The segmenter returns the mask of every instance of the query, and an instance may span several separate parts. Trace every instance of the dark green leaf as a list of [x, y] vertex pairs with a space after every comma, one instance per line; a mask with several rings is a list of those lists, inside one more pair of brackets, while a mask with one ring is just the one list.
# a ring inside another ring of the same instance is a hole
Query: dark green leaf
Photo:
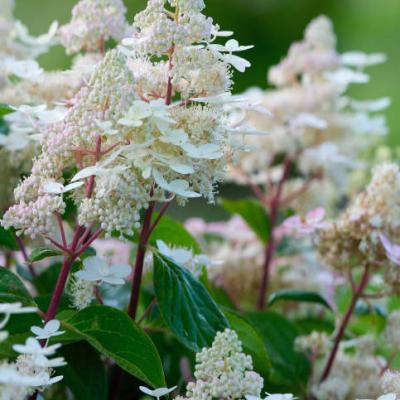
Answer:
[[15, 110], [13, 108], [6, 104], [2, 103], [0, 103], [0, 117], [2, 117], [10, 113], [15, 112]]
[[253, 312], [248, 314], [248, 318], [257, 329], [264, 341], [272, 366], [271, 383], [280, 385], [287, 390], [291, 390], [298, 394], [304, 391], [310, 372], [309, 362], [303, 354], [297, 353], [294, 349], [294, 342], [299, 333], [295, 325], [283, 317], [273, 312]]
[[160, 255], [154, 255], [154, 287], [157, 300], [163, 319], [177, 338], [180, 341], [189, 348], [195, 351], [199, 351], [206, 346], [210, 346], [217, 332], [223, 330], [228, 326], [228, 322], [210, 295], [202, 284], [192, 276], [192, 274], [185, 268], [178, 265], [168, 258]]
[[269, 377], [271, 372], [271, 364], [266, 347], [260, 335], [252, 324], [241, 316], [236, 313], [229, 311], [224, 311], [232, 329], [237, 333], [243, 345], [244, 352], [252, 357], [253, 363], [255, 370], [265, 378]]
[[17, 242], [12, 231], [13, 230], [8, 230], [4, 229], [0, 224], [0, 247], [4, 247], [8, 249], [9, 250], [16, 251], [20, 250]]
[[46, 258], [55, 256], [59, 256], [63, 254], [62, 252], [53, 248], [47, 247], [40, 247], [33, 250], [29, 257], [29, 262], [34, 262], [42, 260]]
[[261, 241], [267, 242], [270, 234], [270, 222], [269, 217], [266, 211], [264, 206], [252, 199], [231, 200], [227, 199], [222, 199], [222, 206], [229, 212], [233, 214], [237, 214], [241, 216], [246, 222], [251, 229], [255, 232]]
[[310, 335], [313, 331], [324, 332], [331, 334], [334, 330], [335, 326], [333, 321], [325, 320], [327, 319], [321, 319], [315, 318], [309, 317], [311, 318], [307, 318], [295, 319], [295, 323], [299, 330], [302, 335]]
[[126, 313], [110, 307], [101, 305], [94, 305], [86, 308], [80, 311], [71, 317], [62, 321], [63, 327], [79, 335], [89, 343], [102, 354], [113, 359], [120, 367], [153, 387], [161, 387], [165, 386], [165, 381], [160, 358], [156, 348], [147, 334], [134, 323]]
[[75, 400], [106, 400], [108, 391], [107, 384], [107, 378], [104, 364], [95, 350], [90, 346], [84, 342], [80, 342], [71, 345], [63, 346], [60, 350], [61, 355], [66, 359], [67, 365], [57, 370], [57, 372], [64, 376], [63, 383], [72, 391]]
[[271, 305], [278, 301], [284, 301], [307, 302], [320, 304], [327, 308], [331, 310], [331, 307], [327, 301], [319, 294], [315, 292], [306, 291], [294, 289], [282, 289], [275, 292], [270, 295], [268, 301], [268, 305]]
[[44, 294], [51, 293], [54, 289], [57, 279], [61, 269], [61, 263], [53, 263], [49, 267], [34, 278], [33, 283], [39, 294]]
[[24, 285], [18, 277], [6, 268], [0, 267], [0, 302], [19, 302], [26, 306], [37, 306], [33, 300]]

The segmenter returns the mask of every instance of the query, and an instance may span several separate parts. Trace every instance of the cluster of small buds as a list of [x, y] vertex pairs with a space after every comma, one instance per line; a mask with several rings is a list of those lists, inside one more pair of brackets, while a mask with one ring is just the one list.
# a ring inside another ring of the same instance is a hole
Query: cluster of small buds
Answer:
[[135, 16], [134, 25], [138, 31], [129, 42], [133, 46], [137, 52], [157, 55], [161, 56], [169, 52], [173, 46], [188, 46], [195, 42], [207, 41], [211, 39], [212, 26], [212, 19], [204, 16], [201, 12], [205, 7], [204, 2], [182, 2], [168, 2], [176, 11], [172, 19], [165, 8], [167, 0], [152, 0], [148, 2], [147, 8]]
[[104, 46], [104, 42], [110, 39], [117, 41], [121, 40], [129, 31], [129, 26], [125, 18], [126, 8], [122, 0], [80, 0], [74, 7], [72, 11], [72, 18], [70, 22], [59, 29], [59, 35], [62, 43], [66, 49], [68, 54], [77, 53], [82, 50], [89, 52], [103, 51]]
[[295, 343], [295, 347], [296, 351], [306, 353], [314, 357], [318, 357], [325, 356], [330, 350], [332, 346], [332, 341], [328, 335], [324, 332], [313, 331], [307, 336], [300, 336], [296, 338]]
[[[243, 175], [250, 177], [255, 182], [265, 186], [268, 178], [274, 182], [280, 178], [281, 174], [266, 176], [273, 163], [275, 154], [289, 154], [295, 162], [297, 168], [301, 174], [301, 186], [316, 184], [311, 194], [308, 190], [303, 190], [294, 204], [297, 208], [310, 203], [310, 197], [314, 196], [311, 202], [315, 204], [315, 198], [319, 202], [316, 206], [333, 204], [331, 196], [321, 200], [320, 184], [326, 186], [326, 181], [334, 188], [331, 192], [336, 203], [348, 188], [348, 177], [352, 170], [363, 166], [358, 160], [362, 150], [373, 146], [379, 137], [387, 133], [387, 129], [384, 117], [376, 114], [389, 105], [390, 101], [386, 98], [373, 101], [356, 101], [344, 96], [348, 86], [353, 83], [368, 83], [369, 77], [362, 70], [367, 66], [384, 61], [383, 55], [374, 55], [372, 62], [356, 63], [356, 56], [366, 58], [373, 57], [359, 53], [347, 53], [340, 55], [336, 49], [336, 39], [331, 22], [327, 17], [321, 16], [311, 21], [305, 31], [304, 39], [292, 45], [287, 56], [276, 66], [271, 68], [269, 74], [269, 82], [277, 88], [264, 90], [252, 89], [246, 94], [252, 102], [260, 104], [272, 112], [272, 116], [253, 112], [248, 112], [245, 118], [254, 129], [269, 132], [271, 135], [248, 135], [244, 141], [250, 151], [242, 153], [240, 165], [242, 170], [232, 169], [230, 175], [234, 181], [243, 184]], [[294, 186], [290, 192], [297, 192]]]
[[[72, 167], [76, 164], [76, 149], [87, 150], [94, 150], [94, 140], [100, 129], [97, 123], [105, 119], [116, 118], [132, 97], [128, 90], [132, 88], [132, 78], [123, 61], [122, 57], [115, 51], [111, 51], [96, 69], [87, 87], [82, 88], [76, 97], [76, 103], [69, 111], [66, 117], [61, 121], [50, 125], [46, 128], [42, 141], [42, 153], [34, 162], [31, 175], [26, 178], [15, 190], [15, 198], [19, 203], [9, 209], [2, 222], [5, 227], [15, 226], [19, 230], [34, 235], [38, 233], [45, 234], [49, 226], [50, 213], [55, 211], [63, 213], [65, 204], [61, 193], [47, 193], [44, 186], [49, 182], [56, 182], [62, 178], [62, 174], [65, 168]], [[111, 212], [104, 211], [101, 213], [92, 207], [88, 209], [82, 201], [83, 193], [76, 191], [75, 195], [77, 201], [82, 204], [82, 210], [79, 216], [80, 220], [89, 220], [91, 215], [99, 216], [100, 223], [102, 223], [101, 214], [108, 218]], [[105, 137], [103, 143], [105, 147], [114, 145], [116, 141], [111, 137]], [[131, 212], [128, 218], [137, 220], [137, 212]], [[104, 181], [113, 182], [108, 176]], [[101, 194], [107, 199], [104, 189]], [[87, 157], [82, 159], [82, 164], [86, 161]], [[105, 204], [99, 204], [100, 209]], [[90, 216], [85, 216], [87, 211]]]
[[400, 372], [396, 371], [388, 370], [382, 375], [381, 380], [381, 386], [385, 394], [386, 393], [394, 393], [395, 395], [400, 397]]
[[48, 195], [45, 195], [40, 197], [37, 201], [30, 201], [26, 203], [22, 202], [10, 208], [7, 212], [7, 219], [4, 218], [3, 225], [6, 229], [13, 227], [21, 233], [23, 232], [27, 235], [33, 238], [41, 234], [45, 235], [52, 231], [54, 214], [57, 213], [63, 214], [66, 206], [61, 197]]
[[371, 181], [364, 192], [358, 195], [338, 220], [333, 222], [321, 231], [318, 239], [319, 251], [329, 265], [340, 270], [351, 267], [350, 259], [356, 265], [367, 264], [373, 266], [386, 265], [390, 270], [391, 263], [387, 257], [380, 238], [382, 233], [389, 237], [397, 237], [400, 233], [400, 172], [397, 164], [385, 163], [374, 168]]
[[201, 352], [196, 354], [196, 365], [194, 374], [196, 381], [188, 384], [186, 394], [184, 398], [180, 397], [181, 400], [203, 400], [215, 398], [238, 399], [242, 399], [247, 395], [260, 396], [263, 385], [263, 380], [260, 375], [253, 371], [253, 366], [251, 357], [243, 353], [242, 345], [236, 333], [231, 330], [227, 329], [223, 332], [218, 332], [213, 342], [212, 347], [203, 349]]

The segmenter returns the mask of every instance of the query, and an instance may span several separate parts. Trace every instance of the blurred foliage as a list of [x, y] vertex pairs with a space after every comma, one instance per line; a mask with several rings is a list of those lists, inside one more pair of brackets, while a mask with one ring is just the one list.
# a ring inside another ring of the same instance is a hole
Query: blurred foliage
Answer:
[[[397, 117], [397, 111], [400, 107], [400, 81], [398, 74], [400, 67], [399, 36], [400, 0], [386, 0], [379, 2], [375, 0], [206, 0], [206, 14], [211, 16], [224, 29], [235, 31], [235, 37], [242, 44], [254, 44], [255, 48], [247, 52], [246, 57], [252, 62], [252, 68], [243, 74], [235, 74], [235, 91], [240, 92], [251, 86], [267, 87], [266, 75], [270, 66], [278, 62], [286, 52], [291, 42], [301, 38], [305, 27], [311, 19], [321, 14], [325, 14], [333, 20], [338, 38], [339, 51], [361, 50], [367, 52], [385, 52], [389, 58], [387, 63], [370, 69], [371, 83], [353, 88], [352, 95], [357, 98], [368, 99], [390, 96], [393, 104], [387, 111], [390, 133], [388, 141], [391, 145], [399, 144], [400, 118]], [[16, 15], [36, 34], [43, 32], [53, 20], [57, 20], [62, 24], [69, 20], [71, 9], [77, 0], [17, 0]], [[57, 47], [40, 59], [41, 64], [48, 69], [67, 67], [70, 61], [61, 47]], [[124, 0], [129, 9], [128, 19], [132, 20], [135, 13], [144, 8], [146, 0]], [[221, 215], [219, 209], [208, 209], [207, 220]], [[190, 211], [186, 208], [178, 212], [180, 219]], [[197, 208], [197, 200], [192, 207]], [[238, 196], [243, 193], [231, 193]]]

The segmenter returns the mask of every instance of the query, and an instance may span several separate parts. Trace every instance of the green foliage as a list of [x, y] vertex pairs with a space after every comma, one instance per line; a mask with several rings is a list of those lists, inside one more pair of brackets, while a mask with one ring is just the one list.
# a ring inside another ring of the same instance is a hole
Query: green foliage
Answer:
[[0, 246], [12, 251], [16, 251], [19, 250], [19, 247], [12, 230], [8, 230], [4, 229], [0, 224]]
[[241, 216], [246, 222], [250, 228], [254, 231], [262, 242], [267, 242], [270, 234], [270, 230], [271, 230], [269, 217], [265, 209], [266, 208], [254, 199], [248, 199], [234, 200], [222, 199], [222, 206], [229, 212], [233, 214], [237, 214]]
[[101, 305], [94, 305], [86, 308], [80, 311], [68, 318], [62, 321], [63, 327], [75, 333], [84, 339], [102, 354], [113, 359], [121, 368], [149, 385], [156, 387], [166, 386], [160, 358], [156, 348], [151, 340], [143, 330], [136, 325], [126, 313], [110, 307]]
[[8, 114], [14, 112], [14, 109], [8, 105], [3, 103], [0, 103], [0, 117], [3, 117]]
[[285, 301], [306, 302], [319, 304], [331, 310], [330, 304], [319, 294], [315, 292], [306, 291], [294, 289], [282, 289], [275, 292], [270, 295], [268, 301], [268, 305], [272, 305], [279, 301]]
[[26, 306], [37, 306], [33, 300], [24, 285], [18, 277], [6, 268], [0, 267], [0, 302], [8, 302], [10, 303], [15, 302], [19, 302]]
[[58, 369], [57, 373], [64, 375], [63, 382], [72, 392], [75, 400], [106, 400], [108, 391], [107, 384], [107, 377], [104, 364], [96, 351], [89, 345], [84, 342], [80, 342], [71, 345], [63, 346], [60, 350], [61, 355], [65, 358], [67, 365]]
[[282, 390], [287, 390], [299, 394], [304, 392], [310, 372], [310, 366], [308, 361], [304, 355], [296, 352], [294, 349], [294, 342], [299, 333], [295, 325], [281, 315], [271, 312], [252, 312], [247, 314], [250, 321], [255, 326], [262, 337], [267, 350], [272, 367], [270, 382], [271, 386], [275, 385]]
[[202, 284], [196, 279], [192, 275], [187, 269], [178, 265], [168, 258], [160, 255], [154, 255], [154, 287], [158, 305], [164, 320], [179, 341], [189, 348], [195, 351], [199, 351], [204, 347], [210, 346], [217, 332], [223, 330], [228, 326], [228, 322], [210, 295]]
[[63, 254], [60, 250], [57, 250], [53, 248], [47, 247], [38, 247], [40, 248], [35, 248], [30, 255], [28, 259], [28, 261], [32, 263], [33, 262], [39, 261], [45, 259], [49, 257], [59, 256]]

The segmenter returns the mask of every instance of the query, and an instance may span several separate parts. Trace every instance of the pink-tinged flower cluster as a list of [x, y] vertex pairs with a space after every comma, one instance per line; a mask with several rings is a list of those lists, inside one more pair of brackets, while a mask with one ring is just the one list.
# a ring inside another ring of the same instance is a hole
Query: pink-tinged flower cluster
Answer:
[[283, 222], [277, 229], [280, 234], [283, 235], [293, 236], [298, 238], [310, 235], [319, 229], [327, 227], [329, 223], [324, 220], [326, 212], [324, 208], [317, 208], [307, 213], [305, 216], [300, 216], [298, 215], [290, 217]]
[[277, 183], [282, 175], [282, 165], [277, 163], [276, 156], [282, 154], [289, 155], [296, 163], [297, 170], [301, 172], [301, 176], [289, 179], [284, 188], [285, 197], [291, 198], [290, 206], [299, 212], [304, 210], [304, 205], [331, 207], [346, 193], [350, 185], [349, 177], [353, 170], [365, 166], [360, 160], [363, 150], [376, 144], [377, 138], [385, 135], [388, 131], [384, 116], [379, 113], [390, 104], [390, 99], [386, 98], [371, 101], [355, 100], [348, 97], [347, 90], [351, 84], [366, 84], [370, 77], [364, 72], [364, 68], [383, 62], [386, 58], [380, 54], [347, 53], [340, 55], [336, 48], [336, 38], [331, 21], [326, 16], [319, 16], [310, 22], [306, 29], [302, 40], [293, 44], [286, 55], [279, 64], [269, 70], [269, 83], [276, 87], [271, 89], [250, 89], [246, 94], [251, 102], [270, 110], [272, 115], [268, 115], [251, 111], [241, 117], [256, 131], [265, 131], [270, 135], [248, 135], [245, 139], [248, 151], [241, 154], [240, 168], [232, 168], [230, 174], [231, 179], [241, 184], [251, 181], [265, 187], [269, 182]]

